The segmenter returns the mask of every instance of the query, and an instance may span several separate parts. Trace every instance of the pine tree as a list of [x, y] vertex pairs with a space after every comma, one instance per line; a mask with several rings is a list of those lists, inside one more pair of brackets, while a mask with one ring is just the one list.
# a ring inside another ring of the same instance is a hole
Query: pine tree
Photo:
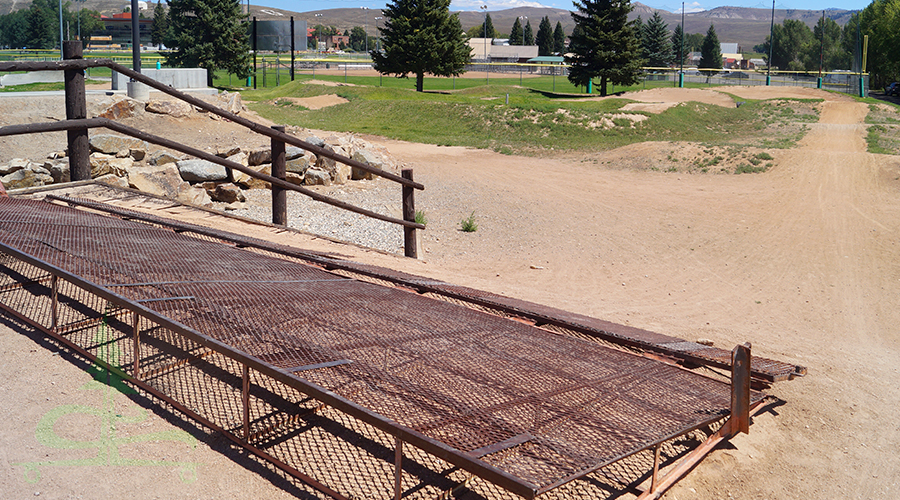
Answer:
[[484, 27], [483, 25], [484, 33], [484, 38], [497, 38], [497, 32], [493, 26], [491, 17], [489, 13], [486, 13], [485, 18]]
[[416, 90], [421, 92], [423, 88], [424, 74], [428, 73], [438, 76], [456, 76], [464, 72], [465, 65], [471, 60], [471, 49], [465, 39], [457, 14], [450, 14], [449, 10], [450, 0], [394, 0], [383, 9], [385, 21], [382, 29], [382, 52], [371, 52], [375, 70], [383, 74], [393, 74], [400, 78], [404, 78], [413, 73], [416, 77]]
[[600, 77], [600, 91], [602, 96], [607, 95], [607, 84], [632, 85], [639, 82], [642, 71], [641, 47], [634, 23], [628, 21], [627, 16], [632, 9], [629, 0], [576, 0], [574, 4], [577, 11], [571, 13], [577, 27], [570, 38], [569, 52], [572, 54], [564, 59], [571, 66], [568, 78], [575, 86], [586, 86], [594, 77]]
[[171, 49], [166, 55], [166, 64], [177, 67], [201, 67], [207, 69], [207, 82], [211, 87], [215, 70], [225, 70], [241, 79], [248, 77], [250, 73], [250, 49], [247, 16], [242, 13], [241, 4], [238, 0], [169, 0], [169, 29], [167, 37], [162, 41]]
[[28, 38], [27, 47], [30, 48], [50, 49], [56, 46], [59, 36], [59, 26], [56, 14], [56, 5], [50, 0], [33, 0], [29, 8], [26, 16], [28, 23]]
[[536, 36], [535, 41], [538, 46], [538, 52], [539, 56], [547, 56], [552, 53], [553, 43], [553, 39], [552, 28], [550, 24], [549, 17], [545, 16], [540, 22], [538, 31]]
[[685, 60], [686, 56], [684, 41], [684, 33], [681, 24], [678, 24], [673, 32], [671, 39], [673, 61], [680, 65]]
[[668, 67], [673, 61], [672, 47], [670, 39], [667, 25], [656, 10], [653, 15], [644, 26], [642, 40], [644, 55], [647, 60], [647, 65], [651, 67]]
[[563, 28], [561, 22], [558, 21], [553, 33], [553, 47], [552, 51], [556, 54], [563, 54], [565, 50], [565, 42], [566, 36]]
[[153, 22], [151, 26], [151, 43], [159, 47], [164, 41], [167, 35], [168, 27], [168, 17], [166, 9], [162, 4], [162, 0], [159, 0], [154, 9]]
[[[722, 69], [722, 60], [721, 47], [714, 26], [711, 24], [703, 41], [701, 48], [701, 57], [698, 66], [699, 68], [716, 69]], [[715, 73], [711, 71], [706, 72], [708, 77]]]
[[510, 37], [509, 41], [510, 45], [524, 45], [524, 32], [519, 17], [517, 17], [511, 30]]
[[535, 43], [533, 30], [529, 19], [526, 23], [524, 30], [523, 37], [524, 41], [524, 45], [534, 45]]

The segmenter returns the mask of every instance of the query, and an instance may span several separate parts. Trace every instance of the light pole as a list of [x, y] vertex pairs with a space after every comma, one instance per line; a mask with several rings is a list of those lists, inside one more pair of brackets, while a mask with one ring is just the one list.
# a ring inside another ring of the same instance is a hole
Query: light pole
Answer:
[[364, 51], [368, 53], [368, 42], [367, 21], [368, 17], [367, 16], [367, 11], [370, 9], [367, 7], [362, 7], [360, 8], [364, 10], [364, 24], [365, 28], [364, 29], [365, 33], [364, 38]]
[[384, 18], [379, 16], [374, 18], [376, 29], [376, 52], [380, 52], [380, 30], [378, 26], [378, 21], [383, 19]]
[[772, 61], [774, 42], [774, 22], [775, 0], [773, 0], [772, 9], [770, 31], [770, 43], [769, 58], [767, 64], [767, 71], [766, 84], [767, 86], [771, 85], [771, 71]]
[[684, 48], [684, 37], [685, 35], [684, 24], [685, 4], [686, 3], [682, 2], [681, 38], [680, 43], [680, 47], [679, 51], [680, 61], [679, 88], [683, 88], [684, 84], [684, 54], [683, 56]]
[[479, 8], [484, 11], [484, 26], [483, 30], [484, 42], [484, 55], [486, 71], [486, 80], [490, 79], [489, 78], [489, 67], [487, 63], [488, 61], [487, 36], [486, 25], [487, 5], [481, 5]]

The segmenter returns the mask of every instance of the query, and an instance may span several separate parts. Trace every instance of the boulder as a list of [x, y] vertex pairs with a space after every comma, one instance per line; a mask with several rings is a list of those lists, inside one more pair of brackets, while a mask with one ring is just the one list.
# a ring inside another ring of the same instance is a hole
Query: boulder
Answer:
[[129, 152], [131, 157], [136, 161], [143, 161], [147, 154], [146, 149], [136, 148], [130, 148]]
[[[256, 178], [242, 172], [234, 171], [235, 179], [235, 183], [247, 189], [270, 189], [270, 183]], [[268, 165], [250, 166], [253, 170], [267, 175], [271, 175], [271, 164], [266, 164]]]
[[0, 166], [0, 176], [4, 176], [20, 170], [25, 169], [30, 165], [30, 160], [19, 158], [13, 158], [8, 165]]
[[149, 145], [144, 141], [134, 138], [118, 136], [110, 134], [98, 134], [90, 137], [90, 146], [92, 150], [106, 154], [113, 155], [122, 150], [131, 148], [147, 150]]
[[42, 186], [48, 183], [52, 183], [52, 178], [42, 174], [38, 174], [28, 169], [21, 169], [4, 176], [0, 178], [0, 182], [8, 190]]
[[303, 174], [310, 166], [310, 162], [308, 158], [304, 157], [300, 157], [286, 161], [286, 171], [290, 173]]
[[146, 111], [153, 113], [167, 115], [179, 118], [187, 116], [193, 112], [193, 107], [188, 103], [178, 100], [150, 100], [146, 106]]
[[[336, 172], [336, 163], [333, 159], [323, 156], [317, 158], [315, 165], [315, 168], [322, 171], [327, 172], [332, 180], [334, 179]], [[327, 145], [323, 148], [329, 151], [334, 152], [334, 148]]]
[[123, 118], [133, 117], [139, 115], [144, 109], [143, 103], [129, 98], [124, 98], [113, 103], [99, 114], [99, 117], [113, 120], [117, 120]]
[[185, 184], [177, 194], [175, 199], [180, 202], [185, 204], [197, 206], [207, 206], [211, 204], [211, 200], [205, 189], [195, 186], [190, 186], [189, 184]]
[[241, 189], [233, 183], [227, 183], [223, 184], [218, 184], [210, 194], [208, 188], [206, 193], [209, 193], [212, 200], [231, 204], [232, 203], [245, 201], [246, 199]]
[[325, 145], [325, 141], [322, 139], [316, 136], [310, 136], [305, 139], [305, 143], [306, 142], [315, 146], [322, 147], [326, 146]]
[[301, 148], [294, 146], [287, 146], [285, 152], [285, 157], [286, 161], [288, 161], [303, 157], [307, 154], [307, 151]]
[[160, 166], [164, 165], [168, 163], [176, 163], [181, 159], [166, 151], [157, 151], [150, 155], [148, 162], [151, 165]]
[[36, 174], [51, 176], [51, 171], [46, 168], [42, 165], [36, 163], [32, 163], [29, 165], [29, 169]]
[[220, 157], [227, 158], [235, 155], [241, 152], [241, 148], [238, 146], [221, 146], [217, 148], [216, 155]]
[[331, 185], [331, 177], [329, 173], [315, 168], [310, 168], [305, 172], [304, 179], [304, 185], [323, 185], [327, 186]]
[[[353, 154], [352, 159], [373, 167], [380, 169], [383, 169], [384, 163], [380, 155], [364, 149], [359, 149]], [[358, 168], [354, 167], [351, 170], [350, 178], [353, 180], [361, 180], [363, 179], [370, 180], [374, 178], [374, 174]]]
[[271, 163], [272, 157], [271, 149], [265, 148], [261, 148], [249, 152], [248, 157], [248, 164], [251, 166], [256, 166], [261, 165], [267, 163]]
[[89, 158], [91, 169], [91, 178], [95, 178], [109, 174], [113, 174], [122, 177], [126, 176], [128, 171], [135, 162], [130, 158], [118, 158], [113, 156], [100, 153], [92, 153]]
[[299, 186], [304, 184], [305, 175], [291, 172], [286, 172], [286, 181]]
[[150, 167], [130, 170], [128, 179], [130, 187], [147, 193], [172, 199], [176, 199], [180, 191], [189, 187], [189, 184], [182, 179], [175, 164], [170, 163], [162, 166]]
[[228, 178], [227, 170], [224, 166], [205, 160], [200, 159], [180, 160], [176, 165], [181, 176], [185, 181], [194, 182], [199, 182], [223, 180]]
[[243, 109], [242, 99], [240, 93], [229, 93], [227, 91], [217, 95], [217, 106], [226, 110], [234, 114], [239, 114]]
[[235, 154], [231, 155], [226, 158], [228, 160], [240, 164], [244, 166], [249, 166], [249, 159], [247, 153], [240, 151]]
[[108, 174], [96, 178], [95, 181], [101, 183], [114, 187], [121, 188], [125, 189], [129, 187], [129, 182], [127, 178], [117, 176], [113, 174]]
[[48, 161], [44, 163], [44, 167], [49, 171], [54, 183], [59, 183], [70, 182], [70, 169], [68, 159], [64, 159]]

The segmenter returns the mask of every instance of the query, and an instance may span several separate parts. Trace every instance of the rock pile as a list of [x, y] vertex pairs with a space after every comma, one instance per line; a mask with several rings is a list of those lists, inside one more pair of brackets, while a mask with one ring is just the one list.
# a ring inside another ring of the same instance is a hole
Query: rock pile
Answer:
[[[151, 151], [148, 143], [133, 138], [107, 134], [97, 134], [90, 137], [90, 156], [91, 178], [114, 186], [127, 187], [192, 205], [207, 206], [215, 201], [225, 203], [229, 209], [242, 208], [245, 189], [269, 189], [271, 184], [239, 171], [233, 171], [231, 179], [226, 168], [215, 163], [199, 159], [188, 159], [164, 150]], [[342, 164], [329, 158], [319, 157], [304, 149], [288, 146], [286, 150], [287, 181], [299, 185], [322, 185], [343, 184], [349, 181], [374, 178], [371, 173]], [[69, 182], [69, 163], [65, 152], [53, 152], [43, 161], [12, 159], [8, 165], [0, 165], [0, 180], [6, 189], [15, 189]], [[386, 149], [346, 134], [335, 134], [323, 139], [310, 135], [303, 140], [310, 143], [377, 168], [397, 172], [397, 168]], [[271, 175], [272, 151], [265, 147], [246, 149], [231, 147], [215, 152], [218, 156], [246, 166], [258, 172]], [[287, 131], [299, 137], [300, 129]]]

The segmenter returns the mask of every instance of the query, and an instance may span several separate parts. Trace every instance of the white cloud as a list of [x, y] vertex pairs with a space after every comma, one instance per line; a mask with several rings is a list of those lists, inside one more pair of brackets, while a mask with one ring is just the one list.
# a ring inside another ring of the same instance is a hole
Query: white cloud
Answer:
[[[700, 12], [708, 10], [702, 6], [699, 2], [684, 2], [684, 12], [689, 13], [695, 13]], [[680, 13], [681, 9], [671, 11], [673, 12]]]
[[501, 10], [519, 7], [551, 7], [551, 5], [546, 5], [536, 1], [522, 0], [451, 0], [450, 11], [479, 11], [482, 5], [487, 5], [487, 10], [492, 11]]

